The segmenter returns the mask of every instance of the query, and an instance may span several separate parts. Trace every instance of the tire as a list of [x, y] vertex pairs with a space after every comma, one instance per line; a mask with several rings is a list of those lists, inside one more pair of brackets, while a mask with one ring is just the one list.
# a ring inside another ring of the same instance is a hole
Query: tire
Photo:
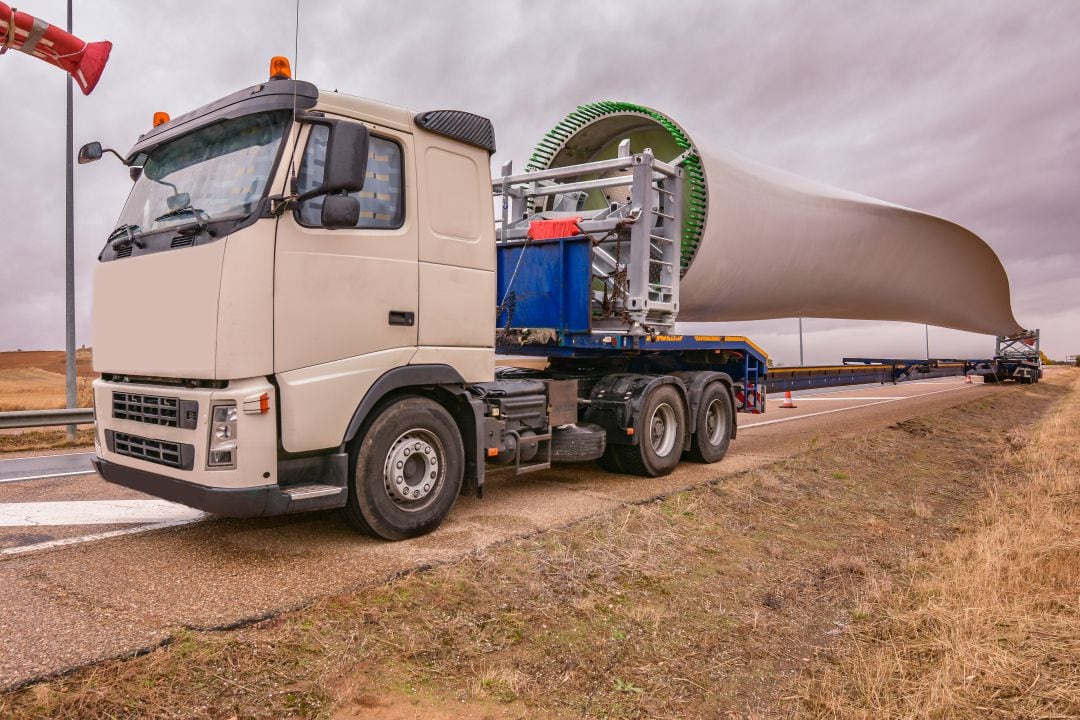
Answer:
[[604, 459], [625, 473], [648, 477], [658, 477], [670, 474], [680, 461], [685, 443], [687, 427], [687, 411], [682, 396], [673, 385], [658, 385], [650, 392], [644, 404], [640, 415], [638, 444], [633, 446], [610, 446], [605, 454]]
[[598, 425], [583, 423], [554, 428], [552, 435], [552, 463], [574, 463], [594, 461], [602, 457], [606, 446], [606, 431]]
[[448, 514], [461, 490], [464, 468], [464, 450], [459, 430], [448, 411], [431, 399], [415, 396], [394, 399], [375, 411], [376, 415], [352, 450], [352, 473], [344, 515], [350, 525], [361, 532], [386, 540], [400, 540], [425, 534], [437, 528]]
[[987, 374], [983, 375], [983, 383], [996, 383], [1000, 381], [996, 374], [992, 372]]
[[733, 415], [731, 397], [726, 386], [719, 382], [713, 382], [704, 388], [699, 404], [695, 425], [696, 431], [693, 436], [691, 448], [687, 454], [689, 460], [701, 463], [715, 463], [724, 458], [730, 444]]

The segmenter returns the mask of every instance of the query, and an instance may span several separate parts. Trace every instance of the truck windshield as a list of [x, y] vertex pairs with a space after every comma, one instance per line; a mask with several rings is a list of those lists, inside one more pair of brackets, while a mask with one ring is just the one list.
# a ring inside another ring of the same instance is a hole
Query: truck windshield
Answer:
[[130, 227], [143, 234], [195, 219], [210, 220], [247, 216], [254, 210], [263, 196], [272, 171], [284, 131], [291, 117], [289, 110], [255, 114], [218, 122], [157, 146], [149, 152], [118, 221], [117, 227]]

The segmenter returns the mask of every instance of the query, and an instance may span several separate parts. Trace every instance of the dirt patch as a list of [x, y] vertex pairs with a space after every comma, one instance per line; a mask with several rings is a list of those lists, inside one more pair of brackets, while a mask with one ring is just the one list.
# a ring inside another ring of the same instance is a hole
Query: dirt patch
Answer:
[[924, 419], [918, 430], [887, 429], [816, 447], [803, 455], [689, 491], [478, 553], [464, 561], [409, 575], [382, 587], [341, 595], [247, 628], [225, 632], [181, 632], [169, 646], [132, 660], [108, 662], [0, 697], [0, 717], [366, 717], [526, 717], [692, 718], [788, 716], [797, 681], [813, 668], [823, 667], [848, 627], [877, 620], [885, 602], [910, 580], [907, 569], [939, 542], [953, 539], [1008, 458], [1010, 444], [1065, 391], [1057, 381], [1010, 389]]
[[[6, 371], [27, 368], [36, 368], [54, 374], [64, 375], [66, 353], [62, 351], [12, 351], [0, 352], [0, 375]], [[83, 348], [76, 351], [76, 374], [80, 377], [95, 377], [92, 367], [92, 350], [88, 348]]]
[[[0, 352], [0, 411], [35, 410], [61, 408], [66, 407], [65, 390], [65, 353], [57, 351]], [[92, 369], [92, 358], [90, 349], [83, 349], [76, 352], [77, 399], [79, 407], [91, 407], [93, 399], [90, 385], [95, 375]]]

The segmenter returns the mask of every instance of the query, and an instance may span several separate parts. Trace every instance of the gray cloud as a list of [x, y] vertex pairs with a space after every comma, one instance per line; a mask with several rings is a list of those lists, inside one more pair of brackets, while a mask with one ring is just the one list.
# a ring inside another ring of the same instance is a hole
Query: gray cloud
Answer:
[[[1068, 0], [1039, 2], [724, 2], [618, 3], [434, 2], [360, 3], [303, 1], [298, 74], [322, 86], [420, 109], [453, 106], [488, 115], [496, 122], [499, 149], [494, 164], [510, 159], [521, 169], [535, 140], [575, 104], [598, 99], [625, 99], [653, 105], [679, 119], [703, 145], [722, 145], [768, 164], [950, 218], [975, 230], [999, 253], [1009, 273], [1017, 319], [1045, 330], [1045, 347], [1052, 355], [1080, 352], [1080, 261], [1075, 228], [1080, 226], [1080, 82], [1071, 68], [1080, 67], [1080, 6]], [[114, 2], [76, 4], [76, 33], [88, 40], [110, 38], [116, 47], [99, 88], [90, 98], [77, 97], [77, 143], [96, 138], [124, 149], [146, 128], [155, 109], [180, 113], [263, 78], [270, 55], [293, 53], [293, 3]], [[5, 161], [0, 170], [0, 348], [63, 346], [63, 78], [56, 69], [11, 52], [0, 60], [0, 127]], [[121, 168], [107, 162], [77, 169], [79, 341], [89, 342], [89, 287], [94, 258], [122, 203], [129, 184]], [[921, 326], [813, 320], [807, 322], [808, 361], [831, 361], [844, 354], [922, 354]], [[723, 331], [752, 335], [786, 363], [798, 360], [793, 321], [727, 324]], [[931, 328], [933, 354], [988, 354], [992, 339]], [[64, 2], [39, 0], [32, 10], [48, 21], [63, 20]]]

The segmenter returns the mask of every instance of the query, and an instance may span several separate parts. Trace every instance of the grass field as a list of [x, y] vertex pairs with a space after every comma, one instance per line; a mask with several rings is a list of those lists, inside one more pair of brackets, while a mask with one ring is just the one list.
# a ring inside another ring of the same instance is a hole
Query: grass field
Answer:
[[1080, 372], [1066, 370], [1035, 386], [1016, 386], [930, 417], [917, 418], [843, 441], [811, 440], [805, 454], [708, 485], [483, 551], [467, 559], [345, 594], [241, 629], [216, 632], [180, 631], [170, 644], [141, 657], [98, 664], [0, 697], [0, 716], [7, 718], [289, 718], [479, 720], [505, 718], [1060, 718], [1080, 716], [1077, 523]]
[[[65, 388], [65, 353], [61, 351], [0, 351], [0, 412], [10, 411], [56, 409], [66, 407]], [[13, 430], [0, 433], [0, 452], [11, 452], [85, 446], [93, 443], [93, 432], [87, 425], [78, 431], [75, 441], [69, 441], [63, 428]], [[96, 376], [92, 369], [91, 349], [81, 349], [76, 352], [77, 401], [78, 407], [91, 407], [93, 403], [91, 383]]]
[[[65, 353], [58, 351], [13, 351], [0, 353], [0, 411], [35, 410], [62, 408], [66, 406], [65, 395]], [[95, 376], [91, 367], [91, 350], [83, 349], [76, 352], [76, 367], [79, 407], [88, 407], [92, 405], [91, 381]]]

